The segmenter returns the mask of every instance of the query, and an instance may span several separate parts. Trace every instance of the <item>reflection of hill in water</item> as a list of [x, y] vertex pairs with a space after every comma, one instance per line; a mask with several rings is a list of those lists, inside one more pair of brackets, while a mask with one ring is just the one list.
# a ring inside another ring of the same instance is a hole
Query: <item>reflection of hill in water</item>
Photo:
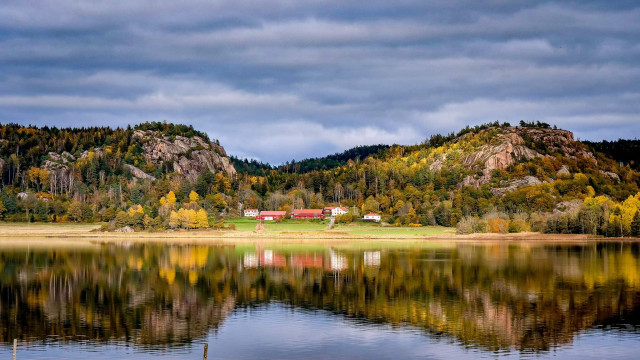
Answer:
[[216, 329], [234, 308], [276, 300], [311, 309], [323, 309], [355, 319], [386, 323], [400, 327], [409, 325], [439, 336], [453, 337], [464, 343], [491, 349], [513, 348], [539, 350], [570, 342], [576, 333], [599, 324], [637, 324], [640, 305], [640, 268], [638, 244], [608, 243], [583, 247], [460, 246], [447, 250], [384, 250], [380, 253], [332, 250], [292, 252], [271, 250], [237, 251], [232, 247], [209, 247], [148, 245], [127, 248], [107, 246], [97, 253], [61, 251], [1, 253], [0, 306], [0, 341], [9, 343], [14, 337], [44, 339], [51, 334], [68, 339], [125, 340], [144, 345], [181, 344], [203, 336], [211, 329]]

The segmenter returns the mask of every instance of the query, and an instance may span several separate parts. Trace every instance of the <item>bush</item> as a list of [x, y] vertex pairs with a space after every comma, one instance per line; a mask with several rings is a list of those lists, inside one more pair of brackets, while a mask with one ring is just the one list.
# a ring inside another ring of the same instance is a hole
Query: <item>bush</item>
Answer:
[[345, 214], [339, 215], [336, 217], [336, 221], [337, 223], [348, 224], [352, 222], [353, 222], [353, 216], [351, 213], [347, 213]]
[[459, 221], [457, 225], [456, 230], [458, 234], [484, 233], [487, 232], [487, 223], [483, 220], [476, 216], [472, 217], [467, 216], [463, 218]]
[[530, 229], [529, 224], [522, 218], [517, 216], [509, 222], [509, 224], [508, 229], [509, 233], [517, 233], [527, 231], [531, 230]]
[[488, 225], [490, 233], [507, 233], [508, 231], [509, 225], [508, 221], [505, 220], [501, 218], [493, 218], [488, 221]]

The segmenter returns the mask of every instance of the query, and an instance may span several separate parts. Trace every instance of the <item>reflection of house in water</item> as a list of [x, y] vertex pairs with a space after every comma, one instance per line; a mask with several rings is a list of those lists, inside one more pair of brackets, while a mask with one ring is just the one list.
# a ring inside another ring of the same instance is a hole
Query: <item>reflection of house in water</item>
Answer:
[[348, 265], [347, 259], [345, 255], [336, 252], [332, 250], [330, 250], [330, 266], [331, 270], [338, 271], [347, 269]]
[[276, 253], [272, 250], [263, 250], [260, 255], [260, 266], [267, 267], [282, 267], [286, 266], [286, 261], [285, 257], [281, 255]]
[[244, 268], [254, 268], [258, 266], [258, 258], [256, 254], [250, 253], [245, 253], [243, 257], [243, 264]]
[[243, 268], [255, 268], [259, 266], [264, 267], [282, 267], [286, 266], [286, 258], [283, 256], [274, 252], [273, 250], [268, 249], [266, 250], [262, 250], [257, 253], [245, 253], [243, 257]]
[[365, 251], [363, 256], [364, 260], [364, 265], [370, 267], [379, 267], [380, 265], [380, 255], [381, 257], [380, 251]]
[[323, 268], [323, 256], [318, 255], [314, 253], [312, 256], [307, 254], [303, 255], [295, 255], [291, 256], [291, 263], [293, 267], [300, 268]]

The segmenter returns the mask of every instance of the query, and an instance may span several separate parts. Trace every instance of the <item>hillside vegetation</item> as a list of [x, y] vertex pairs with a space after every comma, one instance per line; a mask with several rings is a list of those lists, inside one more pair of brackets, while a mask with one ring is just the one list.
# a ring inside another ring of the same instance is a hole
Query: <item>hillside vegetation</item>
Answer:
[[0, 164], [2, 168], [1, 214], [6, 220], [110, 222], [112, 229], [128, 225], [136, 229], [195, 228], [221, 225], [222, 219], [239, 215], [243, 208], [290, 211], [295, 208], [342, 204], [361, 213], [373, 211], [382, 214], [384, 221], [395, 226], [456, 225], [460, 233], [535, 231], [569, 233], [592, 233], [613, 236], [640, 234], [639, 195], [640, 174], [573, 138], [572, 132], [553, 128], [546, 124], [521, 122], [518, 126], [495, 123], [461, 130], [458, 134], [433, 136], [421, 144], [412, 146], [376, 146], [359, 148], [329, 157], [290, 163], [276, 169], [265, 164], [232, 161], [220, 145], [188, 126], [157, 123], [148, 123], [125, 129], [96, 128], [82, 129], [37, 128], [14, 125], [0, 126]]

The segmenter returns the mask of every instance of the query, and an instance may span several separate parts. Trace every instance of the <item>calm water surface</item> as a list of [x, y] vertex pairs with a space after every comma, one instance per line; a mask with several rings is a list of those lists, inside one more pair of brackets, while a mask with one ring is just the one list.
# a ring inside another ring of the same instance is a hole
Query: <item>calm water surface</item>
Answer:
[[26, 244], [0, 247], [0, 358], [10, 358], [12, 339], [19, 338], [18, 359], [201, 359], [203, 343], [209, 343], [209, 358], [297, 359], [352, 358], [519, 358], [640, 359], [640, 243], [605, 242], [587, 244], [477, 243], [359, 243], [324, 245], [263, 245], [217, 246], [151, 244], [95, 244], [76, 246]]

